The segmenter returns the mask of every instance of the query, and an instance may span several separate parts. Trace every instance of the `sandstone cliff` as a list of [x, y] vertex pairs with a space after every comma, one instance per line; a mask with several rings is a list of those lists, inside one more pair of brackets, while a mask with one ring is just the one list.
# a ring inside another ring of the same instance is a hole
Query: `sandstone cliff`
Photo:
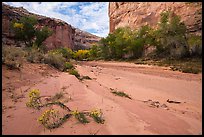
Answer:
[[[91, 44], [100, 40], [100, 38], [96, 36], [86, 32], [80, 30], [75, 28], [67, 23], [61, 20], [53, 18], [51, 18], [35, 14], [29, 12], [23, 8], [18, 8], [7, 5], [3, 3], [2, 4], [2, 43], [7, 45], [11, 45], [19, 43], [20, 46], [24, 43], [20, 43], [17, 41], [15, 41], [13, 32], [12, 32], [10, 24], [11, 24], [12, 20], [17, 19], [17, 20], [21, 18], [23, 16], [34, 16], [37, 18], [38, 22], [37, 26], [40, 27], [44, 26], [48, 26], [53, 32], [53, 34], [44, 41], [44, 43], [48, 49], [48, 50], [60, 47], [68, 47], [74, 50], [79, 49], [84, 49], [88, 48]], [[78, 45], [83, 45], [81, 46]]]
[[177, 14], [177, 15], [181, 16], [181, 20], [186, 24], [188, 31], [194, 33], [201, 34], [202, 28], [202, 3], [200, 2], [193, 2], [195, 3], [189, 2], [110, 2], [109, 5], [110, 30], [110, 32], [112, 32], [119, 27], [123, 27], [128, 26], [133, 29], [138, 28], [143, 25], [149, 24], [150, 26], [155, 27], [157, 26], [157, 23], [160, 19], [160, 13], [166, 10], [170, 10]]
[[10, 24], [13, 19], [19, 19], [23, 16], [31, 16], [31, 15], [36, 17], [38, 21], [38, 26], [48, 26], [53, 32], [53, 34], [44, 41], [46, 42], [44, 42], [48, 49], [53, 49], [59, 47], [68, 47], [72, 49], [74, 48], [74, 31], [75, 31], [72, 26], [63, 21], [57, 19], [45, 17], [46, 16], [41, 16], [31, 13], [26, 10], [22, 8], [16, 8], [2, 3], [2, 33], [3, 39], [4, 37], [3, 44], [4, 42], [7, 44], [13, 44], [13, 41], [8, 41], [10, 40], [6, 38], [8, 38], [12, 39], [13, 35], [13, 33], [10, 27]]
[[85, 32], [81, 30], [76, 28], [75, 31], [75, 42], [74, 46], [75, 45], [74, 49], [76, 50], [81, 49], [88, 49], [92, 46], [91, 45], [97, 42], [102, 38], [99, 37], [94, 35], [87, 32]]

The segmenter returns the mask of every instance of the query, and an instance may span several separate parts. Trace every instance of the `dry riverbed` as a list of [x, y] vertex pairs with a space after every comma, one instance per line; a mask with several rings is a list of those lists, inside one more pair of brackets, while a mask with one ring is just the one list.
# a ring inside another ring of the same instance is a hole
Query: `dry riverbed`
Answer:
[[[202, 74], [195, 74], [183, 73], [176, 71], [172, 71], [167, 67], [163, 67], [144, 65], [139, 65], [131, 63], [119, 62], [114, 62], [92, 61], [90, 62], [81, 62], [77, 63], [76, 68], [81, 76], [89, 76], [92, 80], [79, 80], [74, 76], [64, 72], [60, 72], [46, 65], [40, 64], [26, 64], [21, 72], [14, 70], [7, 70], [5, 66], [2, 66], [2, 112], [2, 126], [3, 134], [202, 134]], [[46, 129], [36, 121], [44, 110], [34, 110], [26, 107], [25, 103], [28, 101], [28, 92], [32, 89], [39, 89], [43, 96], [52, 96], [63, 89], [67, 94], [70, 99], [65, 104], [72, 110], [78, 109], [80, 111], [96, 109], [101, 109], [105, 122], [104, 124], [98, 124], [93, 121], [87, 124], [82, 124], [72, 117], [60, 127], [51, 131]], [[114, 95], [112, 92], [113, 90], [122, 91], [129, 95], [131, 99]]]

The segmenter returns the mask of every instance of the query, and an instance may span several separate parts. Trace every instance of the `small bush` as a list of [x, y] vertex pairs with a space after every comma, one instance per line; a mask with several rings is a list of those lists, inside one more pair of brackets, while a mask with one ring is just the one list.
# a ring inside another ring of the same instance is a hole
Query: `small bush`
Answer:
[[70, 69], [69, 72], [69, 74], [74, 75], [78, 78], [80, 77], [80, 75], [77, 70], [73, 69]]
[[44, 61], [44, 54], [40, 51], [36, 49], [32, 48], [28, 51], [28, 54], [26, 58], [27, 60], [28, 61], [32, 63], [43, 63]]
[[74, 53], [73, 57], [75, 57], [73, 58], [77, 60], [81, 60], [88, 59], [90, 55], [90, 54], [89, 50], [78, 50], [78, 51]]
[[64, 71], [66, 71], [68, 69], [73, 69], [74, 68], [73, 64], [72, 64], [69, 62], [65, 62], [64, 67]]
[[21, 48], [17, 47], [7, 47], [3, 46], [2, 51], [2, 63], [6, 65], [9, 69], [20, 69], [20, 67], [22, 67], [24, 57], [26, 54]]
[[54, 128], [55, 128], [61, 125], [60, 123], [59, 125], [59, 112], [58, 110], [50, 109], [51, 110], [47, 110], [38, 118], [38, 122], [40, 123], [45, 127], [49, 129]]
[[118, 91], [120, 92], [117, 91], [113, 91], [112, 93], [119, 96], [123, 97], [127, 97], [127, 98], [131, 99], [131, 97], [125, 93], [123, 92]]
[[191, 56], [202, 56], [202, 37], [201, 36], [191, 35], [190, 35], [187, 41], [189, 46]]
[[45, 55], [45, 59], [44, 62], [52, 66], [53, 66], [61, 71], [65, 70], [64, 69], [65, 58], [61, 55], [63, 54], [59, 54], [49, 53]]
[[50, 50], [49, 53], [58, 54], [62, 54], [63, 57], [67, 59], [71, 59], [73, 55], [73, 53], [71, 49], [69, 48], [62, 47], [64, 48], [53, 49], [55, 50]]

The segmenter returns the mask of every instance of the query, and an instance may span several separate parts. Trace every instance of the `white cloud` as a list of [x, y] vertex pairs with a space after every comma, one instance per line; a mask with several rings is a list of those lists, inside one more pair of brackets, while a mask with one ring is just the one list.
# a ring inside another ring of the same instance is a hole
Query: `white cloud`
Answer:
[[60, 19], [75, 27], [85, 31], [87, 31], [98, 36], [105, 37], [108, 35], [109, 31], [109, 26], [108, 7], [108, 3], [106, 2], [88, 2], [90, 3], [84, 2], [35, 2], [4, 2], [12, 6], [19, 7], [23, 7], [29, 11], [37, 14], [42, 15], [49, 17], [56, 18]]

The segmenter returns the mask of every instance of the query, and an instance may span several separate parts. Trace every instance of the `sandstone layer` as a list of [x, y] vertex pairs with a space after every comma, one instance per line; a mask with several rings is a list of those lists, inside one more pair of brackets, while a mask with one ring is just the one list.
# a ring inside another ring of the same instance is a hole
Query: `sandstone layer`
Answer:
[[110, 2], [109, 5], [110, 30], [110, 32], [112, 32], [119, 27], [123, 27], [128, 26], [132, 29], [135, 29], [147, 24], [153, 27], [156, 27], [160, 19], [160, 14], [164, 11], [170, 10], [181, 17], [181, 21], [183, 21], [187, 27], [188, 31], [194, 33], [201, 34], [202, 28], [202, 3], [200, 2]]

